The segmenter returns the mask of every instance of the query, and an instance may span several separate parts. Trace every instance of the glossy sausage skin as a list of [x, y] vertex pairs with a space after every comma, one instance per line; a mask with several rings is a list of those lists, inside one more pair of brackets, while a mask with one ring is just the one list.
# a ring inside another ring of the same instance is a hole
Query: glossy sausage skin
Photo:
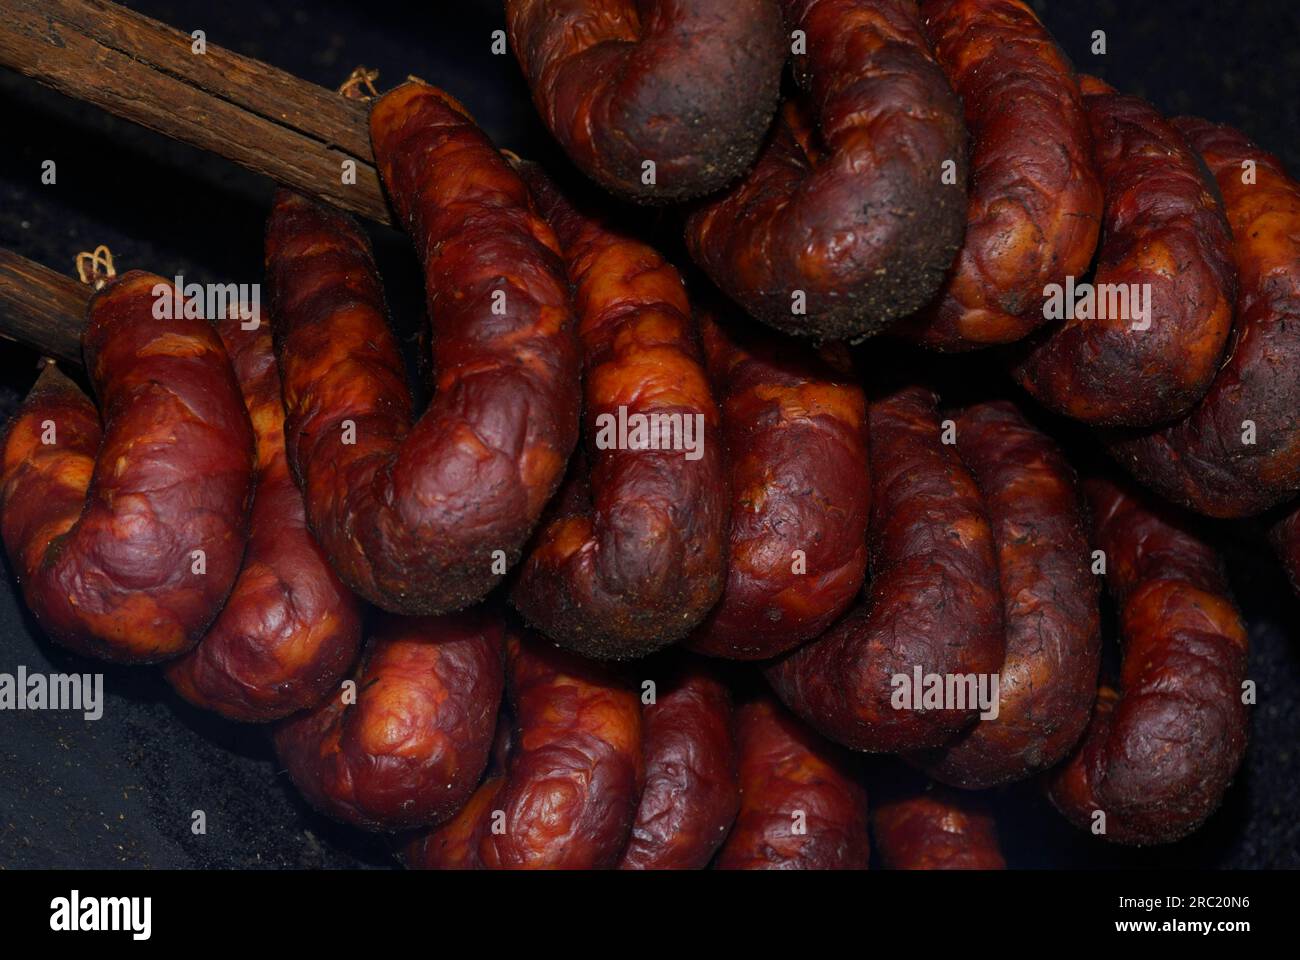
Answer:
[[1072, 66], [1027, 4], [1018, 0], [927, 0], [921, 7], [926, 33], [934, 44], [937, 58], [962, 101], [971, 138], [971, 184], [965, 236], [960, 254], [936, 300], [901, 328], [908, 337], [934, 350], [964, 350], [1021, 339], [1046, 321], [1042, 310], [1044, 286], [1086, 273], [1096, 245], [1102, 210], [1102, 189], [1093, 167], [1091, 138]]
[[[756, 318], [783, 331], [818, 338], [861, 338], [880, 332], [888, 323], [921, 307], [935, 294], [960, 245], [966, 213], [966, 145], [960, 105], [932, 56], [912, 0], [782, 0], [787, 29], [805, 31], [808, 54], [796, 58], [795, 73], [816, 122], [800, 119], [791, 110], [777, 123], [752, 172], [733, 189], [699, 208], [688, 220], [686, 236], [691, 255], [720, 288]], [[945, 160], [955, 163], [956, 184], [943, 183]], [[796, 313], [798, 290], [806, 297], [806, 314]]]
[[295, 785], [313, 807], [331, 817], [369, 830], [397, 830], [439, 823], [456, 813], [472, 794], [487, 763], [502, 695], [502, 620], [490, 613], [478, 609], [439, 617], [382, 616], [355, 677], [355, 689], [350, 683], [314, 709], [284, 720], [275, 731], [276, 751]]
[[[78, 653], [126, 663], [152, 663], [180, 655], [198, 642], [220, 610], [236, 578], [247, 539], [254, 466], [253, 434], [226, 350], [208, 321], [194, 318], [155, 319], [153, 287], [160, 285], [171, 297], [172, 281], [134, 270], [111, 281], [91, 297], [82, 347], [99, 409], [66, 377], [48, 367], [6, 432], [0, 490], [4, 541], [29, 607], [47, 635]], [[53, 443], [43, 443], [47, 422], [53, 425]]]
[[1098, 479], [1085, 484], [1094, 517], [1096, 544], [1107, 556], [1107, 585], [1119, 608], [1123, 659], [1118, 692], [1103, 686], [1084, 738], [1069, 760], [1053, 772], [1048, 783], [1052, 801], [1071, 822], [1084, 829], [1092, 828], [1096, 811], [1105, 812], [1105, 839], [1135, 845], [1172, 842], [1196, 830], [1219, 805], [1244, 755], [1248, 718], [1242, 699], [1246, 671], [1247, 637], [1240, 613], [1234, 607], [1217, 555], [1166, 512], [1113, 483]]
[[711, 309], [697, 309], [713, 384], [722, 404], [732, 499], [728, 572], [723, 596], [688, 642], [699, 653], [734, 659], [764, 659], [784, 653], [821, 634], [851, 604], [861, 588], [866, 569], [866, 529], [870, 503], [865, 396], [843, 351], [828, 348], [818, 353], [753, 327], [743, 332], [739, 323], [722, 323]]
[[629, 838], [644, 780], [641, 711], [635, 688], [608, 668], [559, 650], [538, 637], [512, 633], [507, 640], [510, 698], [516, 725], [504, 773], [488, 778], [456, 817], [444, 826], [412, 839], [403, 850], [403, 859], [410, 867], [476, 869], [595, 869], [615, 866]]
[[546, 502], [557, 488], [577, 436], [580, 366], [567, 285], [553, 232], [533, 210], [526, 187], [482, 133], [439, 90], [412, 81], [383, 96], [371, 110], [371, 131], [376, 160], [400, 223], [407, 227], [422, 261], [434, 332], [435, 397], [414, 425], [400, 352], [386, 320], [381, 287], [365, 237], [348, 218], [294, 193], [278, 193], [268, 228], [267, 265], [285, 402], [287, 454], [304, 491], [311, 528], [341, 579], [363, 597], [393, 613], [430, 614], [462, 608], [482, 598], [501, 578], [501, 568], [518, 560]]
[[936, 787], [920, 793], [888, 800], [872, 807], [872, 831], [883, 866], [891, 869], [914, 870], [1000, 870], [1006, 867], [999, 845], [995, 821], [977, 795]]
[[1284, 517], [1273, 525], [1270, 531], [1270, 538], [1286, 571], [1293, 589], [1300, 595], [1300, 505], [1289, 510]]
[[[1107, 307], [1107, 317], [1065, 319], [1027, 349], [1013, 371], [1021, 385], [1048, 408], [1085, 422], [1105, 426], [1146, 427], [1182, 416], [1205, 394], [1218, 369], [1231, 329], [1237, 275], [1231, 257], [1231, 235], [1214, 182], [1181, 135], [1146, 100], [1113, 92], [1088, 93], [1084, 100], [1095, 146], [1096, 161], [1106, 192], [1099, 260], [1092, 281], [1099, 295], [1106, 289], [1150, 290], [1149, 316], [1142, 321], [1118, 302]], [[1147, 322], [1150, 329], [1133, 329]]]
[[[777, 0], [551, 0], [507, 0], [505, 5], [510, 41], [543, 119], [572, 161], [587, 175], [618, 196], [646, 203], [674, 202], [718, 190], [749, 169], [776, 106], [786, 46]], [[642, 181], [646, 161], [655, 163], [654, 183]]]
[[740, 798], [731, 699], [726, 687], [701, 664], [690, 662], [678, 665], [665, 684], [657, 682], [656, 702], [643, 706], [643, 749], [646, 777], [630, 838], [617, 865], [621, 869], [704, 869], [721, 846], [738, 813]]
[[285, 456], [283, 408], [269, 325], [262, 321], [255, 330], [244, 330], [239, 318], [227, 318], [216, 325], [233, 365], [255, 431], [257, 464], [250, 537], [238, 578], [221, 614], [196, 649], [166, 665], [165, 676], [184, 699], [234, 720], [264, 723], [315, 705], [336, 686], [356, 660], [361, 638], [360, 603], [336, 577], [308, 529], [301, 494], [289, 472]]
[[[1219, 184], [1233, 237], [1233, 254], [1239, 277], [1233, 345], [1204, 399], [1180, 422], [1144, 434], [1114, 438], [1110, 446], [1117, 459], [1136, 477], [1164, 497], [1200, 513], [1222, 518], [1253, 515], [1288, 500], [1300, 489], [1300, 349], [1300, 183], [1288, 176], [1279, 161], [1232, 128], [1192, 118], [1180, 118], [1174, 124], [1203, 158]], [[1254, 183], [1243, 183], [1246, 162], [1253, 162]], [[1254, 443], [1247, 443], [1247, 421], [1254, 425]]]
[[943, 747], [913, 758], [936, 780], [965, 788], [982, 788], [1024, 778], [1055, 764], [1075, 745], [1088, 721], [1095, 696], [1100, 653], [1099, 584], [1089, 567], [1090, 547], [1075, 474], [1054, 442], [1025, 419], [1011, 402], [999, 401], [968, 406], [957, 419], [957, 448], [982, 491], [994, 529], [1005, 623], [1006, 653], [1000, 673], [997, 717], [982, 718]]
[[865, 869], [869, 864], [870, 848], [867, 826], [867, 798], [854, 757], [822, 738], [769, 697], [746, 704], [737, 710], [736, 731], [740, 767], [740, 813], [715, 862], [715, 868], [736, 870]]
[[[574, 460], [563, 496], [534, 539], [511, 596], [526, 621], [563, 646], [602, 659], [638, 657], [684, 637], [716, 602], [724, 582], [728, 497], [723, 465], [721, 419], [710, 389], [682, 281], [676, 270], [650, 247], [571, 204], [534, 164], [520, 166], [543, 215], [553, 226], [563, 248], [575, 294], [585, 366], [585, 422], [587, 457]], [[617, 433], [619, 422], [651, 424], [651, 435], [629, 432], [625, 449]]]
[[920, 710], [894, 706], [894, 677], [913, 678], [917, 666], [924, 675], [958, 675], [998, 673], [1005, 649], [994, 537], [980, 492], [952, 445], [942, 443], [935, 394], [921, 387], [906, 387], [872, 403], [869, 410], [870, 463], [873, 482], [870, 529], [871, 578], [862, 602], [825, 634], [767, 668], [767, 676], [782, 700], [820, 732], [853, 749], [889, 753], [941, 745], [976, 718], [979, 707]]

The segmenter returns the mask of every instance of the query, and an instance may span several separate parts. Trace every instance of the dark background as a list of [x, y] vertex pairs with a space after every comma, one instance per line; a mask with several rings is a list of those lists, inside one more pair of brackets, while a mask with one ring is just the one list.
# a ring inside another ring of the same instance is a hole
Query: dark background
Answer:
[[[0, 672], [104, 671], [107, 700], [103, 719], [89, 724], [78, 713], [0, 713], [0, 866], [294, 867], [392, 865], [382, 841], [329, 823], [305, 809], [273, 757], [264, 729], [226, 723], [179, 702], [155, 670], [105, 667], [70, 656], [39, 637], [5, 568], [0, 576]], [[52, 93], [32, 81], [0, 69], [0, 119], [7, 136], [0, 152], [0, 245], [66, 274], [76, 252], [107, 242], [121, 269], [140, 267], [201, 282], [260, 281], [262, 228], [273, 184], [229, 164]], [[1196, 836], [1170, 847], [1134, 851], [1115, 848], [1068, 827], [1029, 783], [994, 792], [1005, 847], [1012, 866], [1195, 866], [1231, 868], [1300, 866], [1300, 826], [1293, 810], [1300, 773], [1300, 611], [1251, 524], [1219, 525], [1211, 532], [1229, 557], [1235, 588], [1251, 622], [1251, 675], [1259, 687], [1249, 755], [1222, 809]], [[490, 55], [490, 31], [504, 26], [498, 0], [462, 0], [454, 4], [191, 2], [158, 1], [126, 5], [183, 30], [204, 29], [209, 42], [263, 60], [323, 86], [335, 88], [358, 63], [381, 69], [381, 90], [412, 73], [446, 88], [463, 101], [498, 144], [536, 158], [556, 159], [511, 58]], [[1169, 114], [1192, 112], [1237, 125], [1300, 172], [1300, 5], [1290, 1], [1040, 2], [1033, 5], [1079, 68], [1148, 98]], [[422, 314], [417, 270], [401, 236], [371, 225], [397, 325], [411, 338]], [[0, 340], [0, 422], [11, 412], [36, 374], [36, 356]], [[891, 760], [871, 760], [874, 782], [895, 778]], [[57, 161], [58, 185], [40, 185], [41, 161]], [[1092, 30], [1106, 31], [1107, 55], [1091, 55]], [[190, 834], [191, 812], [207, 813], [207, 835]]]

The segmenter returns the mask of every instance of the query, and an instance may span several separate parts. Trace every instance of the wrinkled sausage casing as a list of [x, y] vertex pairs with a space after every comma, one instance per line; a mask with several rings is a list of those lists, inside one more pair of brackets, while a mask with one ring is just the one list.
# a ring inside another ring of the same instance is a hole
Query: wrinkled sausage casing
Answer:
[[574, 288], [585, 367], [585, 425], [588, 457], [575, 458], [562, 495], [533, 541], [512, 592], [512, 600], [528, 622], [565, 647], [602, 659], [638, 657], [684, 637], [717, 601], [724, 579], [728, 501], [723, 462], [720, 416], [710, 390], [683, 285], [677, 271], [649, 246], [601, 222], [568, 202], [535, 164], [520, 164], [521, 171], [562, 245]]
[[963, 350], [1021, 339], [1046, 321], [1042, 310], [1044, 286], [1086, 273], [1095, 249], [1102, 212], [1102, 189], [1093, 167], [1091, 137], [1072, 66], [1027, 4], [1016, 0], [927, 0], [921, 7], [926, 33], [934, 43], [937, 58], [963, 102], [971, 140], [970, 200], [962, 249], [937, 299], [901, 327], [901, 333], [932, 349]]
[[479, 600], [501, 579], [501, 568], [518, 560], [528, 536], [557, 487], [577, 436], [580, 364], [563, 266], [551, 228], [533, 211], [526, 187], [477, 127], [437, 90], [413, 81], [380, 98], [372, 109], [371, 130], [376, 160], [400, 223], [407, 226], [423, 263], [434, 334], [435, 397], [415, 425], [400, 352], [386, 320], [381, 286], [366, 239], [348, 218], [294, 193], [278, 193], [267, 231], [267, 266], [286, 409], [286, 451], [304, 492], [310, 527], [342, 580], [365, 598], [395, 613], [426, 614], [458, 609]]
[[737, 710], [736, 727], [740, 776], [740, 813], [714, 864], [717, 869], [759, 870], [764, 869], [866, 869], [871, 849], [867, 831], [867, 798], [854, 757], [822, 738], [773, 700], [768, 698], [745, 704]]
[[993, 535], [980, 492], [952, 445], [943, 443], [934, 393], [919, 387], [906, 387], [870, 404], [869, 441], [873, 491], [869, 537], [872, 574], [862, 602], [827, 632], [766, 669], [767, 676], [782, 700], [820, 732], [855, 750], [897, 752], [941, 745], [977, 717], [978, 705], [927, 710], [901, 699], [895, 708], [895, 693], [912, 689], [914, 674], [947, 676], [998, 673], [1006, 650]]
[[[583, 172], [617, 195], [647, 204], [679, 201], [720, 189], [749, 168], [775, 109], [787, 45], [776, 0], [569, 0], [507, 0], [505, 7], [510, 40], [542, 118], [571, 159]], [[647, 161], [654, 164], [652, 179], [647, 176]]]
[[[1097, 295], [1096, 316], [1067, 318], [1028, 348], [1013, 370], [1019, 383], [1043, 404], [1074, 419], [1105, 426], [1147, 427], [1183, 415], [1204, 395], [1217, 371], [1231, 330], [1237, 275], [1231, 259], [1231, 235], [1213, 179], [1180, 134], [1147, 101], [1113, 92], [1089, 92], [1084, 101], [1093, 134], [1097, 164], [1106, 192], [1100, 253], [1092, 283]], [[1127, 309], [1121, 295], [1129, 293]]]
[[893, 798], [872, 806], [872, 831], [883, 866], [891, 869], [914, 870], [1002, 870], [1006, 865], [999, 846], [995, 820], [977, 795], [937, 787], [917, 794]]
[[154, 663], [183, 653], [197, 643], [222, 607], [238, 572], [247, 537], [254, 468], [253, 432], [231, 366], [218, 334], [201, 318], [155, 319], [155, 285], [172, 295], [172, 282], [135, 270], [114, 279], [91, 297], [83, 340], [85, 359], [100, 411], [70, 380], [48, 367], [7, 431], [0, 488], [4, 541], [30, 609], [49, 636], [79, 653], [119, 662]]
[[486, 611], [476, 610], [437, 617], [382, 616], [355, 677], [355, 686], [349, 684], [314, 709], [284, 720], [275, 731], [277, 753], [296, 786], [311, 805], [328, 816], [370, 830], [397, 830], [439, 823], [456, 813], [474, 791], [488, 760], [503, 689], [502, 620]]
[[866, 567], [866, 532], [871, 490], [868, 467], [866, 400], [843, 350], [827, 348], [819, 354], [754, 328], [742, 335], [735, 324], [722, 324], [707, 310], [699, 311], [710, 374], [722, 403], [732, 499], [728, 572], [723, 596], [688, 642], [693, 649], [712, 656], [752, 660], [777, 656], [821, 634], [853, 601], [861, 589]]
[[618, 863], [619, 869], [704, 869], [724, 841], [739, 810], [739, 785], [731, 699], [725, 686], [698, 663], [681, 664], [666, 683], [657, 683], [656, 701], [643, 707], [643, 750], [647, 775], [629, 841]]
[[477, 869], [591, 869], [615, 866], [629, 838], [644, 780], [640, 702], [633, 686], [610, 668], [557, 649], [536, 636], [512, 633], [507, 640], [510, 701], [516, 724], [504, 770], [486, 779], [457, 815], [444, 826], [411, 839], [402, 850], [404, 861], [411, 867]]
[[[829, 339], [855, 339], [878, 333], [890, 322], [923, 306], [936, 292], [960, 245], [966, 213], [966, 144], [960, 104], [932, 56], [912, 0], [782, 0], [788, 30], [804, 30], [808, 53], [795, 59], [795, 75], [808, 101], [783, 113], [750, 174], [729, 192], [704, 204], [687, 220], [686, 239], [692, 256], [720, 288], [755, 317], [785, 332]], [[954, 178], [944, 178], [945, 162], [951, 162]]]
[[1107, 556], [1107, 586], [1119, 606], [1123, 658], [1118, 691], [1103, 686], [1085, 736], [1071, 758], [1051, 774], [1049, 788], [1052, 801], [1073, 824], [1092, 830], [1097, 812], [1105, 813], [1104, 837], [1115, 842], [1138, 845], [1171, 842], [1193, 832], [1216, 810], [1242, 759], [1246, 745], [1248, 716], [1242, 698], [1246, 670], [1247, 636], [1240, 614], [1233, 604], [1217, 555], [1170, 516], [1109, 481], [1097, 479], [1085, 483], [1094, 516], [1096, 544]]
[[235, 585], [219, 617], [196, 648], [165, 666], [165, 677], [186, 700], [233, 719], [257, 723], [275, 719], [314, 705], [335, 688], [357, 657], [361, 627], [359, 602], [334, 574], [308, 530], [302, 496], [290, 474], [284, 452], [284, 410], [268, 324], [247, 331], [237, 317], [220, 321], [216, 327], [230, 356], [255, 432], [257, 458], [256, 485], [250, 523], [252, 532]]
[[1270, 531], [1270, 538], [1282, 562], [1295, 593], [1300, 594], [1300, 505], [1289, 511], [1284, 517], [1273, 525]]
[[1138, 479], [1168, 499], [1201, 513], [1221, 518], [1253, 515], [1290, 499], [1300, 487], [1300, 329], [1300, 184], [1288, 176], [1279, 161], [1234, 129], [1193, 118], [1180, 118], [1173, 123], [1203, 158], [1218, 182], [1233, 235], [1233, 254], [1239, 277], [1233, 345], [1204, 399], [1181, 421], [1140, 435], [1114, 437], [1110, 447], [1118, 460]]
[[937, 780], [965, 788], [981, 788], [1021, 779], [1058, 762], [1078, 740], [1089, 719], [1096, 692], [1100, 650], [1098, 579], [1089, 569], [1090, 545], [1074, 473], [1053, 441], [1026, 421], [1011, 402], [988, 402], [967, 407], [956, 420], [957, 449], [984, 495], [995, 537], [1005, 624], [1006, 652], [999, 678], [996, 717], [982, 718], [943, 747], [911, 758]]

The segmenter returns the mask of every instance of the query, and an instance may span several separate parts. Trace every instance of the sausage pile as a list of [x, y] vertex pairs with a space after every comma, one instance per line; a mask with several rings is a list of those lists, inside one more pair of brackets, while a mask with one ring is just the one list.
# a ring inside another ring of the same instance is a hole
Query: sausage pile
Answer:
[[[1236, 130], [1160, 111], [1075, 70], [1022, 0], [506, 0], [509, 41], [544, 122], [578, 172], [552, 171], [497, 149], [453, 96], [413, 78], [370, 103], [373, 155], [395, 215], [423, 269], [430, 325], [429, 406], [416, 411], [367, 234], [345, 214], [289, 189], [275, 194], [264, 243], [270, 311], [258, 324], [152, 319], [152, 274], [115, 277], [89, 299], [83, 349], [93, 397], [49, 367], [4, 434], [0, 500], [3, 539], [31, 613], [50, 638], [83, 655], [158, 664], [181, 697], [239, 722], [270, 722], [282, 768], [313, 808], [343, 823], [389, 835], [399, 861], [414, 868], [827, 869], [1002, 869], [1006, 865], [986, 788], [1017, 783], [1096, 838], [1128, 845], [1170, 843], [1198, 829], [1219, 807], [1243, 760], [1249, 729], [1246, 627], [1200, 517], [1258, 518], [1300, 592], [1300, 183]], [[609, 195], [659, 207], [685, 244], [676, 261]], [[979, 353], [981, 382], [948, 384], [929, 351]], [[861, 752], [898, 755], [900, 780], [869, 799]], [[1115, 612], [1119, 669], [1103, 668], [1105, 610]]]

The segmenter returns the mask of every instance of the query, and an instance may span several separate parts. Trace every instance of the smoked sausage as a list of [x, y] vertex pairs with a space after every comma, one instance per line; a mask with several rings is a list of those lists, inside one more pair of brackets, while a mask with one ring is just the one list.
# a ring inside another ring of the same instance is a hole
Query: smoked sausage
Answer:
[[1291, 584], [1296, 593], [1300, 595], [1300, 505], [1291, 509], [1271, 527], [1270, 538], [1286, 571]]
[[194, 647], [216, 617], [234, 584], [247, 539], [254, 466], [254, 435], [225, 349], [212, 325], [199, 317], [155, 318], [157, 298], [175, 296], [170, 280], [133, 270], [108, 282], [90, 298], [82, 348], [99, 409], [74, 383], [51, 366], [46, 369], [6, 432], [0, 490], [4, 542], [29, 607], [47, 635], [76, 652], [118, 662], [153, 663], [176, 656]]
[[938, 787], [917, 793], [888, 799], [872, 807], [872, 831], [883, 866], [891, 869], [914, 870], [1000, 870], [1006, 867], [999, 845], [995, 821], [977, 795]]
[[823, 339], [860, 339], [880, 332], [892, 321], [923, 306], [936, 292], [960, 245], [966, 213], [966, 144], [960, 104], [933, 58], [913, 0], [781, 0], [788, 30], [804, 37], [807, 52], [795, 58], [795, 76], [807, 99], [784, 111], [750, 174], [730, 191], [706, 202], [689, 216], [685, 237], [691, 254], [716, 285], [754, 317], [785, 332]]
[[1244, 755], [1248, 718], [1243, 700], [1248, 636], [1214, 551], [1190, 532], [1184, 521], [1118, 484], [1097, 477], [1084, 483], [1094, 518], [1095, 542], [1107, 559], [1107, 586], [1119, 609], [1123, 656], [1118, 689], [1102, 686], [1085, 737], [1068, 760], [1049, 775], [1049, 796], [1070, 822], [1118, 843], [1140, 845], [1172, 842], [1196, 830], [1219, 805]]
[[787, 46], [776, 0], [538, 0], [507, 0], [505, 7], [510, 41], [543, 120], [570, 158], [583, 172], [617, 195], [643, 203], [673, 202], [709, 193], [725, 186], [750, 167], [775, 109]]

